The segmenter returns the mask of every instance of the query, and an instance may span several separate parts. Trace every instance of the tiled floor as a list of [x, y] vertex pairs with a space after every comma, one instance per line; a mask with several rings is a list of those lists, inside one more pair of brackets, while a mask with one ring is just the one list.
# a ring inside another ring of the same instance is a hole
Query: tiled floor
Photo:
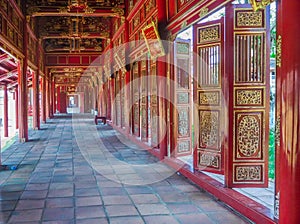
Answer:
[[232, 224], [249, 223], [243, 218], [239, 216], [217, 201], [213, 197], [197, 187], [175, 171], [167, 167], [147, 152], [130, 142], [107, 125], [99, 125], [95, 126], [91, 117], [83, 116], [76, 117], [58, 117], [43, 125], [40, 131], [30, 131], [30, 141], [26, 143], [16, 143], [4, 152], [2, 156], [2, 163], [8, 165], [19, 165], [17, 170], [0, 171], [0, 210], [0, 223], [74, 223], [78, 224], [127, 223], [131, 224], [138, 223], [185, 223], [189, 224], [224, 223]]

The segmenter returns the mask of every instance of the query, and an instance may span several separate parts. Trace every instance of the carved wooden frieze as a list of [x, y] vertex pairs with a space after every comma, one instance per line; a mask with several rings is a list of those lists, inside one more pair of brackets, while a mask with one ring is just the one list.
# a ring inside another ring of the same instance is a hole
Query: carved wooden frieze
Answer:
[[210, 167], [218, 169], [220, 169], [220, 159], [219, 155], [212, 153], [200, 151], [198, 153], [198, 165], [202, 167]]
[[236, 25], [235, 23], [236, 28], [251, 28], [255, 27], [256, 28], [263, 27], [265, 26], [264, 17], [263, 11], [256, 11], [247, 10], [243, 11], [240, 11], [236, 12]]
[[220, 41], [221, 36], [220, 31], [221, 33], [220, 24], [216, 24], [218, 25], [214, 25], [201, 28], [198, 28], [197, 33], [197, 38], [198, 38], [197, 42], [200, 44], [208, 42], [211, 42]]
[[242, 182], [242, 183], [249, 182], [253, 182], [257, 183], [257, 181], [263, 181], [262, 170], [263, 167], [260, 165], [234, 165], [235, 173], [234, 181], [235, 183]]
[[199, 105], [204, 106], [216, 106], [220, 105], [220, 92], [218, 91], [199, 91]]
[[236, 98], [235, 96], [236, 101], [235, 102], [236, 106], [264, 106], [264, 89], [235, 89]]
[[191, 149], [190, 145], [190, 141], [188, 140], [184, 141], [179, 141], [177, 144], [177, 153], [180, 154], [189, 152]]

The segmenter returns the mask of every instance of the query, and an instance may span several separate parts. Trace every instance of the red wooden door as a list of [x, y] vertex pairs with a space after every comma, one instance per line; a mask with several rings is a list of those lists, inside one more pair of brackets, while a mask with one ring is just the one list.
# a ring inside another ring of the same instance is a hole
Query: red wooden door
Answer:
[[270, 56], [269, 49], [269, 14], [268, 10], [263, 10], [253, 11], [251, 5], [229, 5], [226, 9], [226, 69], [225, 67], [228, 83], [228, 150], [226, 154], [227, 162], [225, 180], [228, 187], [268, 187], [268, 150], [269, 128], [269, 87], [270, 83], [269, 60]]
[[226, 117], [226, 111], [224, 111], [223, 102], [222, 91], [224, 84], [224, 54], [223, 56], [224, 48], [224, 20], [222, 17], [221, 19], [205, 23], [194, 25], [193, 30], [194, 66], [194, 102], [196, 106], [196, 111], [194, 115], [195, 133], [195, 138], [196, 146], [194, 152], [194, 166], [196, 169], [208, 171], [221, 174], [224, 172], [224, 146], [223, 141], [224, 117]]
[[176, 127], [173, 131], [176, 142], [175, 151], [175, 157], [190, 155], [192, 154], [192, 140], [191, 142], [192, 130], [191, 125], [192, 119], [191, 112], [192, 108], [191, 97], [191, 84], [190, 67], [191, 53], [190, 51], [191, 41], [180, 39], [176, 39], [174, 52], [175, 54], [175, 60], [174, 73], [175, 71], [174, 82], [175, 80], [174, 87], [176, 92], [174, 96], [175, 100], [176, 107], [173, 114], [175, 126]]
[[67, 111], [67, 97], [66, 92], [60, 92], [60, 113], [66, 113]]
[[[201, 24], [194, 25], [194, 52], [197, 56], [194, 62], [194, 100], [197, 110], [195, 115], [196, 133], [196, 144], [194, 164], [195, 168], [216, 173], [225, 173], [225, 184], [229, 187], [268, 187], [268, 146], [269, 124], [269, 38], [268, 11], [253, 11], [250, 5], [228, 5], [226, 9], [226, 20], [222, 19]], [[224, 23], [227, 31], [224, 31]], [[226, 43], [223, 41], [226, 36]]]

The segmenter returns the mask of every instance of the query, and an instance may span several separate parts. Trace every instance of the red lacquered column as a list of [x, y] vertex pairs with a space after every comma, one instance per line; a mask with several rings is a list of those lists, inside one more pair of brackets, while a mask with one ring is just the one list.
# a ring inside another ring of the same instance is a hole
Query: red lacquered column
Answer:
[[[15, 94], [14, 92], [15, 96], [15, 116], [16, 122], [15, 120], [16, 129], [20, 128], [19, 127], [19, 110], [18, 108], [19, 102], [18, 98], [19, 100], [18, 89], [18, 85], [16, 89], [15, 90]], [[18, 66], [19, 68], [19, 63]]]
[[24, 29], [23, 38], [23, 53], [24, 55], [22, 67], [22, 71], [18, 74], [19, 90], [19, 103], [18, 107], [19, 111], [19, 140], [22, 142], [28, 141], [28, 99], [27, 70], [28, 62], [27, 64], [28, 56], [28, 50], [27, 52], [28, 44], [28, 37], [27, 24], [26, 19], [24, 19], [23, 24]]
[[42, 103], [41, 118], [43, 123], [46, 123], [46, 79], [45, 75], [42, 79], [42, 86], [41, 84], [42, 92]]
[[8, 137], [8, 100], [7, 85], [5, 85], [4, 88], [4, 137]]
[[[277, 74], [280, 78], [281, 98], [281, 105], [280, 152], [280, 194], [279, 217], [279, 224], [298, 224], [300, 221], [300, 205], [299, 201], [300, 195], [300, 113], [300, 62], [299, 58], [300, 46], [300, 23], [295, 19], [300, 17], [300, 1], [290, 0], [278, 0], [279, 9], [278, 14], [281, 19], [278, 24], [278, 27], [281, 32], [282, 41], [281, 48], [278, 45], [278, 49], [281, 49], [281, 63], [277, 63], [277, 66], [281, 64], [279, 74]], [[280, 62], [280, 50], [277, 53], [277, 59]]]
[[[166, 131], [167, 117], [167, 98], [166, 100], [167, 94], [167, 84], [166, 80], [167, 78], [166, 76], [167, 72], [166, 60], [166, 56], [162, 56], [157, 59], [157, 75], [158, 91], [159, 99], [158, 110], [160, 119], [159, 120], [159, 144], [160, 152], [159, 159], [163, 159], [167, 154], [167, 135]], [[160, 35], [165, 33], [166, 21], [167, 20], [166, 13], [166, 1], [162, 0], [164, 1], [159, 1], [159, 4], [157, 5], [158, 9], [158, 28]], [[164, 39], [164, 36], [159, 36], [163, 39]]]
[[33, 129], [38, 130], [40, 129], [40, 124], [39, 107], [39, 68], [37, 71], [33, 73], [32, 77], [33, 77], [32, 83], [33, 87]]

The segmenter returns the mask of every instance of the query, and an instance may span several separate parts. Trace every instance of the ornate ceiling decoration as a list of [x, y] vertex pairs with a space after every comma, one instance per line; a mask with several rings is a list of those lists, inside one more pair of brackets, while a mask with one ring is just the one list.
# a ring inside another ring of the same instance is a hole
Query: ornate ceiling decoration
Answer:
[[[26, 0], [26, 17], [33, 31], [37, 29], [38, 38], [41, 40], [45, 53], [54, 55], [57, 54], [89, 54], [100, 55], [110, 42], [112, 25], [117, 18], [124, 22], [124, 18], [125, 0]], [[77, 79], [88, 74], [87, 71], [68, 70], [71, 69], [78, 69], [71, 67], [64, 68], [67, 70], [51, 71], [51, 75], [61, 82], [65, 84], [69, 82], [76, 83], [73, 79]]]
[[101, 52], [109, 42], [110, 30], [112, 19], [116, 17], [119, 18], [124, 15], [124, 0], [47, 0], [27, 0], [27, 18], [37, 17], [35, 22], [38, 28], [38, 37], [42, 40], [45, 51], [49, 53], [58, 52]]

